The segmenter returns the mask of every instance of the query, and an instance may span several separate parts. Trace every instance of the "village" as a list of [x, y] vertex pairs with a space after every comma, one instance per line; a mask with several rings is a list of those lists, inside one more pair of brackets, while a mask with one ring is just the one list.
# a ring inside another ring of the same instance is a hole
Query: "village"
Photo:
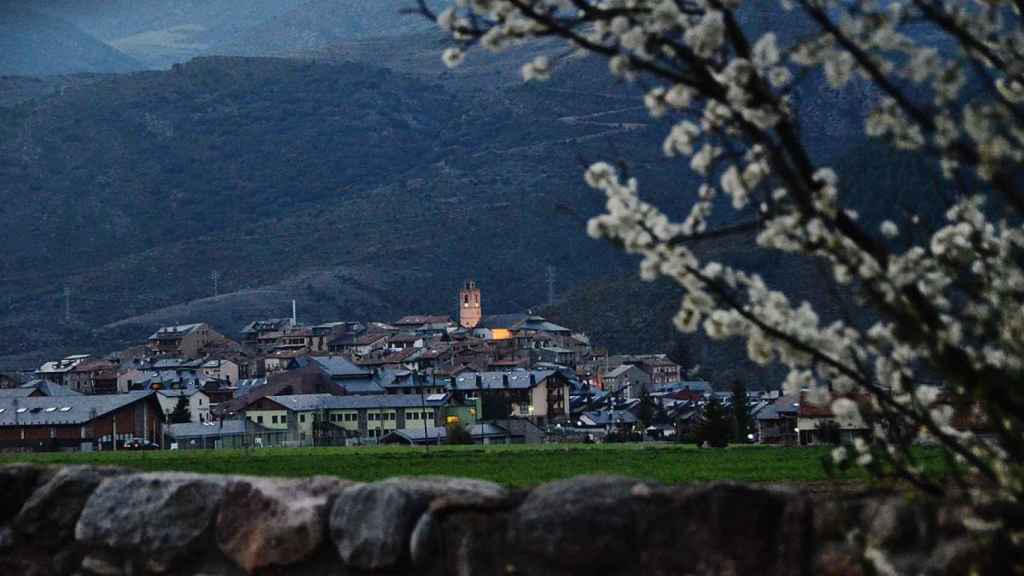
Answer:
[[[104, 451], [108, 450], [254, 448], [396, 444], [694, 441], [694, 432], [708, 413], [735, 410], [734, 390], [716, 391], [690, 367], [680, 366], [663, 354], [611, 354], [594, 348], [588, 336], [530, 313], [484, 315], [481, 289], [469, 279], [459, 292], [457, 320], [448, 315], [411, 315], [389, 323], [344, 321], [305, 326], [292, 317], [255, 320], [242, 328], [237, 342], [204, 322], [159, 328], [144, 343], [103, 357], [80, 354], [50, 361], [28, 374], [0, 374], [0, 451]], [[741, 392], [750, 422], [734, 441], [768, 444], [803, 445], [847, 441], [868, 431], [860, 419], [838, 419], [828, 410], [803, 401], [801, 396], [760, 389]]]

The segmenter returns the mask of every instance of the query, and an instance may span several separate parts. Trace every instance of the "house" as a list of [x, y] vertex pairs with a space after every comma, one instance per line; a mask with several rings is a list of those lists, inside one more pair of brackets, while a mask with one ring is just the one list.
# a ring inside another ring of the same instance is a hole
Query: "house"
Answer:
[[125, 394], [44, 396], [20, 398], [0, 398], [0, 449], [30, 449], [36, 451], [63, 450], [116, 450], [137, 439], [147, 443], [161, 444], [164, 416], [153, 392], [131, 392]]
[[271, 319], [254, 321], [246, 325], [241, 331], [242, 339], [242, 344], [262, 353], [271, 351], [281, 344], [286, 330], [295, 326], [295, 322], [290, 318], [275, 318]]
[[45, 379], [58, 384], [63, 385], [67, 383], [68, 376], [75, 367], [82, 362], [90, 358], [89, 354], [68, 356], [61, 360], [53, 361], [44, 363], [35, 373], [38, 378]]
[[162, 411], [170, 419], [171, 413], [175, 410], [181, 398], [185, 398], [189, 409], [191, 423], [202, 423], [210, 420], [211, 401], [209, 396], [201, 390], [195, 389], [188, 390], [157, 390], [156, 395]]
[[639, 368], [648, 374], [653, 385], [658, 386], [679, 382], [682, 375], [682, 370], [681, 366], [670, 360], [664, 355], [641, 356], [636, 363]]
[[576, 425], [581, 428], [600, 429], [610, 432], [622, 432], [633, 431], [636, 427], [640, 425], [639, 421], [633, 413], [627, 410], [620, 410], [616, 409], [610, 410], [605, 409], [585, 412], [577, 419]]
[[336, 338], [329, 343], [328, 348], [331, 354], [341, 354], [348, 355], [353, 358], [371, 358], [382, 354], [388, 345], [389, 332], [368, 332], [360, 335], [348, 335]]
[[511, 340], [514, 328], [527, 319], [530, 315], [518, 313], [516, 314], [509, 314], [491, 315], [482, 317], [472, 329], [471, 334], [475, 337], [490, 342]]
[[351, 335], [358, 335], [364, 333], [367, 328], [362, 322], [342, 321], [315, 325], [308, 328], [309, 335], [306, 344], [306, 348], [315, 353], [326, 353], [330, 351], [330, 343], [340, 337]]
[[635, 364], [622, 364], [603, 375], [604, 390], [620, 394], [623, 398], [630, 399], [639, 398], [645, 392], [653, 392], [653, 386], [650, 375]]
[[695, 402], [704, 400], [714, 392], [709, 383], [702, 381], [683, 381], [656, 388], [656, 392], [664, 394], [671, 399], [683, 401], [691, 401]]
[[117, 387], [121, 390], [195, 389], [203, 387], [206, 382], [214, 380], [207, 374], [215, 371], [207, 365], [207, 359], [192, 359], [176, 357], [158, 357], [147, 361], [135, 362], [131, 365], [121, 367], [117, 374]]
[[287, 370], [293, 365], [295, 360], [309, 355], [309, 351], [305, 348], [297, 349], [278, 348], [269, 354], [263, 357], [263, 370], [265, 375], [270, 375]]
[[561, 371], [551, 370], [514, 370], [509, 372], [482, 372], [461, 374], [455, 377], [451, 389], [457, 400], [478, 400], [481, 421], [523, 418], [542, 425], [569, 418], [570, 379]]
[[76, 364], [66, 376], [66, 385], [71, 389], [86, 394], [114, 394], [120, 392], [126, 392], [127, 388], [122, 389], [118, 388], [117, 366], [111, 361], [101, 359], [89, 358]]
[[314, 445], [343, 443], [350, 438], [378, 440], [396, 430], [412, 429], [429, 430], [443, 426], [442, 410], [449, 400], [447, 394], [431, 395], [423, 398], [409, 395], [391, 395], [335, 396], [327, 394], [307, 394], [284, 396], [266, 396], [244, 409], [244, 417], [271, 430], [287, 431], [291, 442], [301, 445]]
[[[800, 392], [796, 426], [797, 442], [802, 445], [815, 444], [841, 444], [852, 443], [855, 437], [868, 437], [871, 431], [870, 427], [863, 419], [859, 411], [849, 415], [837, 415], [833, 414], [829, 405], [819, 406], [808, 401], [807, 392]], [[865, 403], [866, 399], [853, 399], [859, 403]]]
[[204, 380], [214, 380], [223, 381], [232, 384], [238, 382], [240, 375], [240, 367], [236, 362], [226, 359], [218, 359], [210, 358], [204, 360], [200, 367], [201, 374]]
[[171, 424], [167, 427], [166, 442], [170, 448], [182, 450], [201, 449], [233, 449], [251, 447], [255, 444], [254, 438], [265, 436], [266, 429], [246, 419], [235, 419], [203, 422], [199, 423], [187, 423]]
[[449, 316], [443, 315], [416, 315], [412, 316], [406, 316], [391, 324], [400, 331], [414, 334], [422, 337], [441, 336], [446, 334], [455, 329], [454, 324]]
[[398, 351], [413, 348], [423, 348], [425, 344], [425, 338], [417, 333], [409, 332], [401, 332], [388, 337], [388, 351]]
[[447, 378], [439, 378], [433, 375], [427, 375], [407, 370], [384, 370], [378, 373], [380, 384], [387, 394], [407, 394], [422, 395], [439, 394], [447, 392]]
[[382, 375], [384, 371], [357, 365], [346, 358], [338, 356], [311, 356], [297, 359], [291, 368], [310, 366], [318, 370], [332, 383], [342, 390], [342, 394], [381, 394], [385, 393], [382, 383]]
[[205, 349], [212, 344], [228, 339], [205, 323], [194, 323], [160, 328], [149, 337], [147, 345], [153, 354], [159, 356], [173, 356], [193, 359], [203, 356]]
[[791, 444], [797, 442], [797, 421], [800, 405], [800, 394], [790, 394], [781, 396], [759, 410], [755, 414], [757, 442], [764, 444]]
[[376, 370], [387, 368], [401, 370], [413, 370], [417, 365], [416, 359], [420, 354], [423, 349], [411, 348], [407, 348], [389, 353], [383, 357], [359, 359], [358, 364], [364, 368]]
[[541, 347], [537, 349], [535, 355], [530, 359], [533, 364], [544, 363], [566, 367], [575, 368], [576, 364], [576, 354], [574, 350], [552, 345]]
[[656, 388], [679, 382], [682, 378], [682, 367], [672, 361], [664, 354], [635, 354], [633, 355], [615, 355], [608, 357], [607, 364], [610, 370], [623, 365], [634, 365], [647, 373], [650, 381]]
[[[303, 357], [300, 362], [292, 369], [272, 375], [265, 379], [258, 379], [244, 382], [245, 386], [237, 386], [234, 398], [217, 405], [216, 414], [223, 416], [242, 413], [245, 409], [262, 398], [270, 396], [319, 394], [342, 395], [350, 393], [340, 381], [334, 381], [320, 363], [312, 361], [309, 357]], [[358, 388], [364, 385], [364, 380], [345, 380], [346, 385], [354, 385]], [[383, 393], [383, 389], [378, 386], [375, 393]]]

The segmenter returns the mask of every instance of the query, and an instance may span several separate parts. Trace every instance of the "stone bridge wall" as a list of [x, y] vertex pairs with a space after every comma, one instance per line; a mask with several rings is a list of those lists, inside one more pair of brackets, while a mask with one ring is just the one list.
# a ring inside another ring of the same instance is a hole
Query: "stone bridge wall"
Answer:
[[677, 487], [616, 477], [583, 477], [550, 483], [527, 491], [514, 491], [483, 481], [443, 478], [404, 478], [365, 484], [323, 477], [289, 480], [168, 473], [139, 474], [119, 469], [88, 467], [53, 468], [17, 465], [0, 467], [0, 575], [72, 574], [91, 575], [167, 574], [398, 575], [622, 575], [719, 574], [748, 575], [861, 574], [864, 549], [882, 549], [898, 573], [961, 574], [979, 556], [956, 526], [957, 511], [909, 504], [898, 498], [854, 499], [821, 503], [787, 490], [729, 484]]

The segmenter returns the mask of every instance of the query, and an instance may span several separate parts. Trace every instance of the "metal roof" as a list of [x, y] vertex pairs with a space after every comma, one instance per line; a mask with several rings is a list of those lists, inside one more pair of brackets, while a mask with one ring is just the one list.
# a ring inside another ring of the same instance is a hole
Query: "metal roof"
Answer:
[[190, 334], [200, 327], [203, 323], [194, 323], [192, 324], [188, 324], [172, 326], [162, 327], [149, 337], [149, 340], [153, 340], [169, 338], [175, 338], [181, 336]]
[[512, 314], [506, 314], [490, 315], [484, 316], [475, 328], [489, 329], [502, 328], [511, 329], [516, 325], [528, 319], [528, 315], [521, 313], [516, 313]]
[[36, 391], [34, 387], [21, 387], [17, 388], [0, 389], [0, 399], [13, 398], [25, 398], [27, 397]]
[[197, 438], [202, 437], [242, 435], [248, 431], [252, 432], [263, 431], [263, 427], [253, 423], [248, 423], [242, 419], [233, 419], [214, 422], [198, 423], [190, 423], [170, 424], [168, 431], [168, 435], [178, 439]]
[[327, 394], [308, 394], [304, 395], [272, 396], [268, 398], [292, 411], [301, 412], [323, 410], [352, 410], [384, 408], [388, 409], [428, 407], [442, 406], [447, 402], [448, 396], [444, 394], [441, 399], [433, 400], [422, 398], [418, 395], [385, 395], [387, 394], [335, 396]]
[[0, 398], [0, 426], [35, 426], [80, 425], [149, 397], [154, 393], [147, 391], [139, 391], [125, 394], [14, 398]]
[[357, 365], [346, 358], [338, 356], [311, 356], [310, 358], [318, 364], [323, 370], [327, 374], [332, 377], [366, 376], [371, 374], [371, 371]]
[[167, 397], [179, 397], [181, 396], [190, 397], [195, 394], [203, 392], [198, 389], [193, 388], [191, 389], [161, 389], [156, 391], [157, 394]]
[[242, 329], [243, 334], [272, 330], [279, 330], [292, 325], [292, 318], [275, 318], [273, 319], [259, 320], [251, 322]]
[[603, 410], [586, 412], [580, 416], [580, 421], [587, 425], [596, 426], [602, 426], [622, 424], [634, 424], [639, 421], [631, 412], [624, 410], [615, 410], [613, 411]]
[[22, 389], [28, 389], [30, 393], [37, 390], [46, 396], [54, 397], [59, 396], [78, 396], [82, 394], [66, 386], [60, 385], [45, 379], [37, 379], [22, 385]]
[[[462, 391], [468, 391], [484, 389], [528, 389], [541, 383], [557, 372], [553, 370], [536, 370], [530, 371], [519, 370], [508, 372], [488, 372], [461, 374], [454, 379], [454, 389]], [[534, 377], [531, 385], [531, 375]]]

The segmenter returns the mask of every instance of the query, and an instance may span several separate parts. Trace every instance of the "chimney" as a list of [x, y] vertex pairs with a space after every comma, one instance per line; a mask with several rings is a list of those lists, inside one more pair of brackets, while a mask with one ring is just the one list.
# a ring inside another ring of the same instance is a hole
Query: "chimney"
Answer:
[[503, 387], [508, 388], [509, 386], [509, 377], [507, 373], [506, 373], [502, 375], [502, 383]]
[[536, 386], [536, 377], [535, 373], [531, 372], [530, 375], [530, 386], [532, 387]]
[[297, 324], [297, 309], [296, 300], [292, 299], [292, 324], [293, 326]]
[[482, 375], [478, 373], [475, 375], [476, 386], [478, 389], [482, 388]]

